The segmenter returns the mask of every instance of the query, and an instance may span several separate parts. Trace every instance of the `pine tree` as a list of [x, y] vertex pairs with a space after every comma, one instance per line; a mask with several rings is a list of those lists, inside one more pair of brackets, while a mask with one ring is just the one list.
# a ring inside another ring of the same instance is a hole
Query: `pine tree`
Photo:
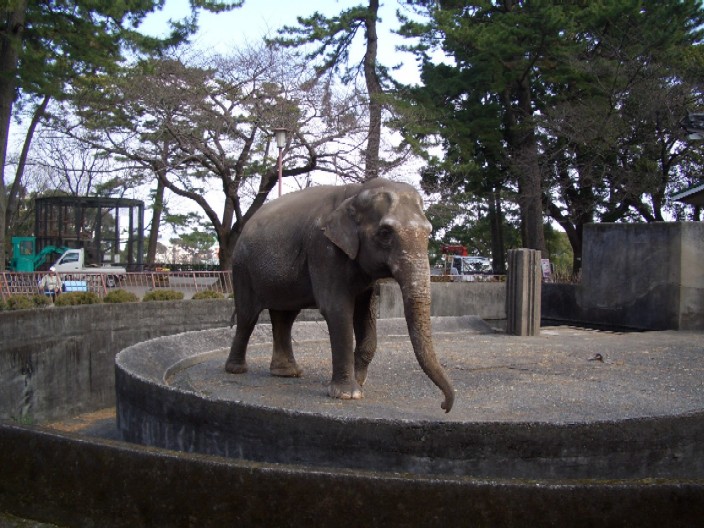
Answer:
[[[408, 132], [428, 136], [440, 134], [446, 156], [434, 172], [470, 187], [498, 188], [505, 198], [513, 190], [521, 211], [523, 246], [544, 250], [543, 215], [549, 215], [565, 229], [573, 247], [575, 272], [580, 264], [582, 226], [587, 222], [643, 219], [649, 221], [661, 219], [673, 178], [683, 178], [701, 156], [701, 146], [686, 145], [678, 124], [688, 109], [697, 110], [702, 104], [704, 7], [695, 0], [609, 0], [602, 2], [557, 2], [521, 0], [485, 1], [441, 1], [417, 0], [413, 2], [427, 19], [422, 23], [407, 19], [402, 33], [419, 41], [415, 49], [424, 62], [423, 79], [425, 86], [414, 94], [416, 105], [433, 114], [436, 124]], [[439, 48], [450, 59], [439, 65], [429, 53]]]
[[[322, 76], [339, 73], [344, 83], [351, 83], [359, 70], [363, 72], [368, 98], [369, 126], [365, 156], [364, 180], [378, 177], [380, 168], [380, 153], [382, 118], [384, 88], [383, 84], [387, 77], [385, 69], [378, 64], [377, 57], [378, 42], [377, 31], [379, 0], [368, 0], [368, 6], [360, 5], [345, 9], [338, 16], [326, 17], [317, 12], [308, 17], [298, 17], [299, 26], [286, 26], [280, 30], [280, 37], [273, 41], [278, 44], [291, 47], [295, 47], [313, 44], [316, 48], [306, 56], [311, 60], [323, 59], [318, 66], [318, 75]], [[365, 53], [361, 64], [353, 65], [349, 63], [350, 50], [356, 35], [360, 30], [364, 30]]]

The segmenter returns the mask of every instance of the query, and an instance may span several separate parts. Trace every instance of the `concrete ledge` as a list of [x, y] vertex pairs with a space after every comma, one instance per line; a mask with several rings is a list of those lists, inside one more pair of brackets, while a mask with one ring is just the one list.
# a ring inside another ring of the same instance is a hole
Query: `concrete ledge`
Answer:
[[[431, 316], [448, 316], [475, 315], [486, 321], [506, 320], [506, 282], [464, 282], [450, 283], [432, 282], [431, 287], [432, 295]], [[386, 280], [379, 283], [380, 296], [379, 301], [379, 318], [384, 319], [399, 318], [404, 317], [402, 296], [398, 284], [391, 280]]]
[[36, 428], [0, 425], [0, 509], [15, 515], [67, 526], [94, 526], [128, 528], [152, 526], [247, 527], [276, 526], [397, 527], [420, 526], [426, 527], [475, 526], [510, 527], [541, 526], [586, 527], [596, 526], [689, 527], [699, 525], [704, 517], [704, 487], [700, 481], [554, 481], [482, 479], [455, 477], [419, 476], [260, 463], [174, 452], [118, 442], [103, 441], [66, 434], [56, 434]]

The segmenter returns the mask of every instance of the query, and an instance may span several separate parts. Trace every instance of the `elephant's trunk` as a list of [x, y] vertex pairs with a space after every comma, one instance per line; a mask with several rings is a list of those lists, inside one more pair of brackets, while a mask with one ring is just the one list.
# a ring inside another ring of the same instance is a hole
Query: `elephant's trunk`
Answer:
[[445, 399], [441, 406], [447, 413], [451, 410], [454, 400], [454, 389], [442, 366], [437, 359], [433, 346], [430, 316], [431, 295], [430, 280], [430, 270], [426, 255], [424, 254], [419, 258], [415, 258], [400, 265], [395, 271], [394, 275], [401, 288], [404, 305], [405, 316], [412, 345], [418, 362], [424, 372], [443, 392]]

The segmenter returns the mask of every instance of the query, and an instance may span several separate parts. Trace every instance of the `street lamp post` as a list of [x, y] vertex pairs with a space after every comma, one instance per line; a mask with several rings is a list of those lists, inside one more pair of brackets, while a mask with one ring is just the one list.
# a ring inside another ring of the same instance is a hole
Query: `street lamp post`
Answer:
[[282, 156], [283, 150], [286, 145], [287, 135], [287, 129], [283, 128], [275, 128], [274, 132], [276, 144], [278, 148], [278, 196], [280, 197], [282, 193]]

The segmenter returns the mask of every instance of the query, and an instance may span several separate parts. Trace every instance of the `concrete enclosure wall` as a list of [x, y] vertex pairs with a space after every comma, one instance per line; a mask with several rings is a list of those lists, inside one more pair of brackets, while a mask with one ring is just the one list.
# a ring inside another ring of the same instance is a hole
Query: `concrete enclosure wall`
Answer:
[[704, 330], [704, 222], [685, 223], [615, 224], [591, 224], [584, 227], [582, 283], [578, 286], [560, 285], [543, 285], [543, 318], [576, 321], [585, 323], [653, 330]]
[[[53, 432], [26, 424], [114, 404], [114, 354], [127, 346], [156, 337], [201, 328], [222, 327], [230, 322], [232, 301], [189, 301], [119, 305], [98, 305], [0, 314], [0, 525], [3, 512], [64, 526], [134, 527], [139, 526], [340, 526], [553, 526], [682, 526], [696, 526], [704, 516], [704, 491], [700, 480], [645, 479], [641, 480], [562, 480], [494, 479], [313, 468], [292, 464], [270, 464], [171, 451], [67, 433]], [[501, 284], [435, 285], [432, 296], [447, 294], [446, 300], [435, 302], [434, 314], [449, 315], [451, 302], [487, 320], [503, 318], [504, 291]], [[382, 294], [380, 312], [398, 310], [397, 298]], [[569, 293], [561, 297], [569, 305]]]
[[[472, 315], [478, 316], [486, 321], [499, 320], [503, 321], [506, 317], [506, 282], [465, 282], [449, 283], [437, 282], [431, 284], [432, 295], [431, 316], [449, 316]], [[379, 285], [379, 317], [384, 319], [404, 317], [403, 302], [399, 285], [393, 281], [382, 281]]]
[[156, 337], [192, 330], [225, 326], [232, 313], [232, 301], [181, 301], [169, 302], [88, 305], [49, 309], [0, 313], [0, 334], [3, 338], [0, 353], [0, 419], [10, 419], [25, 423], [57, 419], [68, 414], [89, 411], [114, 405], [114, 356], [124, 347]]
[[[233, 307], [232, 300], [111, 304], [1, 313], [0, 318], [0, 418], [26, 423], [48, 420], [114, 405], [113, 357], [123, 348], [153, 338], [192, 330], [221, 327], [229, 324]], [[702, 330], [704, 324], [704, 223], [657, 223], [653, 224], [594, 224], [585, 227], [583, 278], [582, 285], [543, 284], [542, 316], [549, 319], [645, 329]], [[506, 321], [506, 284], [501, 282], [464, 282], [460, 283], [432, 283], [432, 316], [476, 315], [487, 321]], [[384, 318], [403, 317], [403, 303], [398, 285], [391, 280], [379, 284], [379, 317]], [[316, 312], [303, 312], [299, 319], [320, 317]], [[266, 322], [268, 313], [264, 313], [259, 321]]]
[[484, 526], [499, 527], [551, 526], [588, 528], [593, 526], [690, 527], [699, 525], [704, 515], [701, 487], [695, 483], [610, 480], [606, 482], [473, 479], [466, 477], [446, 477], [337, 470], [282, 464], [269, 465], [248, 461], [166, 451], [120, 442], [108, 443], [22, 427], [0, 426], [0, 510], [62, 526], [139, 527], [191, 527], [333, 526], [341, 528]]

